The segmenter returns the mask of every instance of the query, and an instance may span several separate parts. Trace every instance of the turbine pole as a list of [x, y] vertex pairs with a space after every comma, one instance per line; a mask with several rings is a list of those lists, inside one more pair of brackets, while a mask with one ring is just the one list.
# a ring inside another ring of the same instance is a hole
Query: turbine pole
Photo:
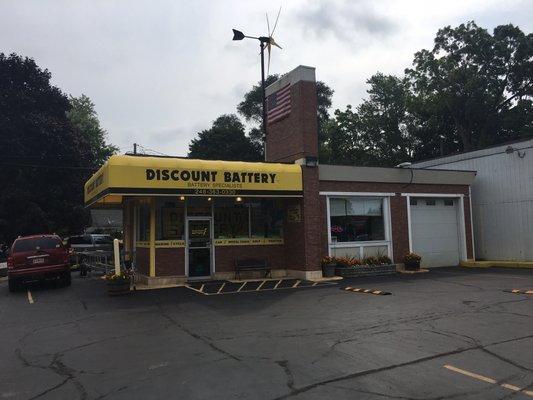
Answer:
[[266, 147], [266, 137], [267, 133], [266, 126], [266, 107], [265, 84], [264, 61], [264, 43], [260, 40], [261, 67], [261, 82], [262, 104], [262, 129], [263, 139], [264, 157], [265, 161], [267, 160]]

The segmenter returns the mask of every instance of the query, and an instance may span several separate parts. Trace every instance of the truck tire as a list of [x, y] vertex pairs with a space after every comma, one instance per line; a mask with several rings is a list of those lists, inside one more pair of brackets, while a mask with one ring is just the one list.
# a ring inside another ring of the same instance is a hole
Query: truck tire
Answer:
[[15, 292], [19, 290], [20, 286], [18, 280], [14, 278], [9, 278], [8, 281], [9, 291], [11, 292]]
[[67, 271], [63, 273], [62, 278], [63, 284], [66, 288], [67, 287], [71, 285], [71, 275], [70, 271]]

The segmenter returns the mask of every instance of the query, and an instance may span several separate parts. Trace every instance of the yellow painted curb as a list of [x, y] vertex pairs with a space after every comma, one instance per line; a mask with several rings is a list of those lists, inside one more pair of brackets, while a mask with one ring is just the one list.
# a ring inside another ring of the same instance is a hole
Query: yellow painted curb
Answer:
[[461, 267], [472, 268], [489, 268], [493, 267], [512, 268], [533, 269], [533, 262], [523, 261], [461, 261], [460, 264]]

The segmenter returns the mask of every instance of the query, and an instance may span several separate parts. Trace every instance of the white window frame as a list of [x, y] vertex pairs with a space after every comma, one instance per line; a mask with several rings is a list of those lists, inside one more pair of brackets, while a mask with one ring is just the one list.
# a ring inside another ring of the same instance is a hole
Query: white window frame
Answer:
[[[390, 197], [395, 196], [395, 193], [358, 192], [320, 192], [320, 195], [326, 196], [327, 227], [328, 233], [328, 255], [332, 256], [332, 249], [353, 248], [358, 248], [359, 252], [359, 257], [361, 260], [364, 256], [364, 248], [367, 247], [387, 246], [387, 256], [393, 260], [392, 232], [391, 223]], [[367, 241], [341, 242], [333, 243], [331, 235], [330, 203], [330, 199], [345, 199], [350, 197], [369, 197], [380, 198], [382, 202], [383, 217], [385, 240]]]

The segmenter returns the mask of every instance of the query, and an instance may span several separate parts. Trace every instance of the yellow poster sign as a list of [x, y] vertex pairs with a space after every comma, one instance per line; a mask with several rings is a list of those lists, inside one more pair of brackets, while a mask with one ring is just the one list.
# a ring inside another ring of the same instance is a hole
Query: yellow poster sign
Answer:
[[210, 196], [302, 196], [302, 184], [301, 169], [299, 165], [289, 164], [200, 160], [164, 157], [150, 157], [117, 155], [112, 157], [85, 183], [85, 203], [89, 205], [98, 201], [105, 201], [106, 196], [139, 195], [187, 195]]

